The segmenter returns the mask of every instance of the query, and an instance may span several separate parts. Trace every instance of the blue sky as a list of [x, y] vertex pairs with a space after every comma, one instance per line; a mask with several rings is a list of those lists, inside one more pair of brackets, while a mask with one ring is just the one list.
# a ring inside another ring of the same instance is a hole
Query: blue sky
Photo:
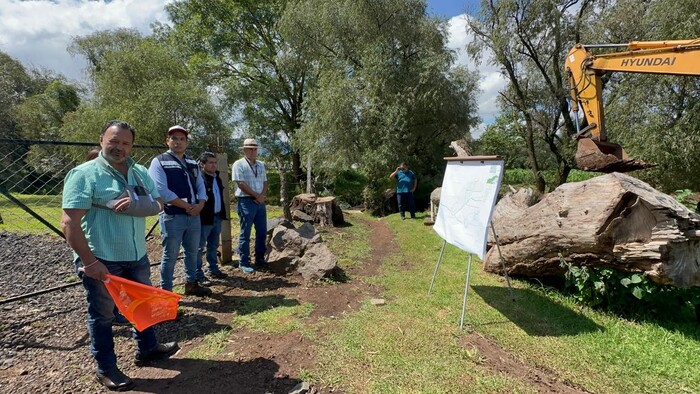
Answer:
[[466, 13], [472, 15], [478, 11], [480, 0], [428, 0], [428, 12], [432, 14], [444, 17], [449, 18]]
[[[169, 22], [163, 6], [174, 0], [113, 0], [109, 1], [65, 0], [0, 0], [0, 50], [19, 60], [26, 68], [42, 68], [55, 71], [74, 81], [85, 82], [86, 59], [71, 56], [66, 50], [73, 37], [85, 36], [98, 31], [119, 28], [133, 28], [145, 35], [151, 34], [150, 26], [154, 21]], [[470, 38], [466, 28], [466, 14], [476, 14], [480, 0], [428, 0], [428, 13], [448, 19], [448, 47], [456, 52], [457, 63], [480, 73], [480, 92], [477, 100], [479, 104], [478, 114], [484, 122], [473, 136], [478, 137], [486, 124], [491, 124], [499, 112], [496, 100], [498, 93], [506, 84], [498, 69], [485, 62], [476, 67], [463, 50]]]

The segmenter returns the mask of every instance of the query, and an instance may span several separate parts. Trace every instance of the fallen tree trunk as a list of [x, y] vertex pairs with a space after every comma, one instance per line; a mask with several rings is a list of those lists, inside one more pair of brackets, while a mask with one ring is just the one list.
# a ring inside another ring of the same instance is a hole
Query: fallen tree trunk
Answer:
[[[700, 218], [674, 199], [633, 177], [618, 173], [612, 173], [581, 182], [563, 184], [534, 205], [520, 210], [507, 210], [509, 216], [494, 217], [494, 224], [508, 274], [530, 276], [560, 275], [564, 272], [559, 256], [574, 265], [609, 267], [630, 272], [642, 272], [655, 282], [683, 287], [700, 286]], [[484, 260], [486, 271], [502, 274], [497, 248], [490, 248]]]

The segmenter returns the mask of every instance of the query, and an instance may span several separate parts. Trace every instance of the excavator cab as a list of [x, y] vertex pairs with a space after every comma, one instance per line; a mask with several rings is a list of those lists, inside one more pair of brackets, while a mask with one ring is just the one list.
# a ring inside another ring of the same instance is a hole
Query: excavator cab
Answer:
[[[564, 67], [568, 74], [572, 111], [577, 114], [580, 106], [588, 126], [581, 131], [577, 130], [578, 147], [575, 159], [580, 170], [602, 172], [626, 172], [649, 168], [656, 165], [638, 160], [630, 159], [624, 149], [618, 144], [608, 142], [605, 124], [603, 102], [603, 82], [601, 77], [606, 73], [615, 72], [645, 73], [673, 75], [700, 75], [700, 68], [697, 55], [700, 51], [700, 39], [689, 40], [633, 42], [625, 44], [598, 44], [590, 45], [576, 44], [567, 54]], [[595, 55], [588, 51], [592, 48], [625, 48], [622, 51]]]

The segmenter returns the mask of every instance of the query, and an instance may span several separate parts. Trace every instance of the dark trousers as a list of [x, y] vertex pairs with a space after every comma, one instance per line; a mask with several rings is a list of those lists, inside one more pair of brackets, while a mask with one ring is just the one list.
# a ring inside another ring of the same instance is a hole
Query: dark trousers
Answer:
[[415, 205], [413, 192], [406, 192], [404, 193], [397, 193], [397, 197], [400, 216], [405, 217], [406, 210], [410, 211], [411, 218], [415, 218]]

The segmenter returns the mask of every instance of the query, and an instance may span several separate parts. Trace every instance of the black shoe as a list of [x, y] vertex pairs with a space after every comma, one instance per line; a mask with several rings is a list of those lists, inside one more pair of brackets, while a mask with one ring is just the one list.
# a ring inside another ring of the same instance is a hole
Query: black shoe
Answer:
[[115, 367], [110, 370], [103, 373], [96, 372], [96, 378], [99, 383], [110, 390], [117, 391], [125, 391], [129, 390], [134, 387], [134, 383], [129, 377], [125, 375], [116, 367]]
[[213, 278], [220, 279], [224, 279], [228, 277], [228, 275], [224, 273], [219, 271], [213, 272], [209, 271], [211, 272], [209, 273]]
[[212, 294], [212, 290], [206, 287], [201, 286], [197, 281], [193, 282], [186, 282], [184, 294], [187, 295], [204, 296], [208, 296]]
[[268, 262], [259, 262], [261, 263], [256, 262], [255, 265], [256, 270], [263, 271], [269, 271], [269, 265], [266, 263]]
[[201, 279], [197, 280], [200, 286], [205, 287], [213, 286], [212, 285], [212, 283], [208, 278], [204, 277]]
[[130, 326], [132, 325], [130, 321], [122, 314], [118, 312], [114, 314], [114, 319], [112, 324], [115, 326]]
[[147, 363], [151, 361], [159, 360], [167, 358], [176, 353], [179, 349], [177, 342], [169, 342], [167, 343], [158, 344], [155, 349], [147, 352], [137, 352], [135, 358], [135, 365], [142, 366]]

